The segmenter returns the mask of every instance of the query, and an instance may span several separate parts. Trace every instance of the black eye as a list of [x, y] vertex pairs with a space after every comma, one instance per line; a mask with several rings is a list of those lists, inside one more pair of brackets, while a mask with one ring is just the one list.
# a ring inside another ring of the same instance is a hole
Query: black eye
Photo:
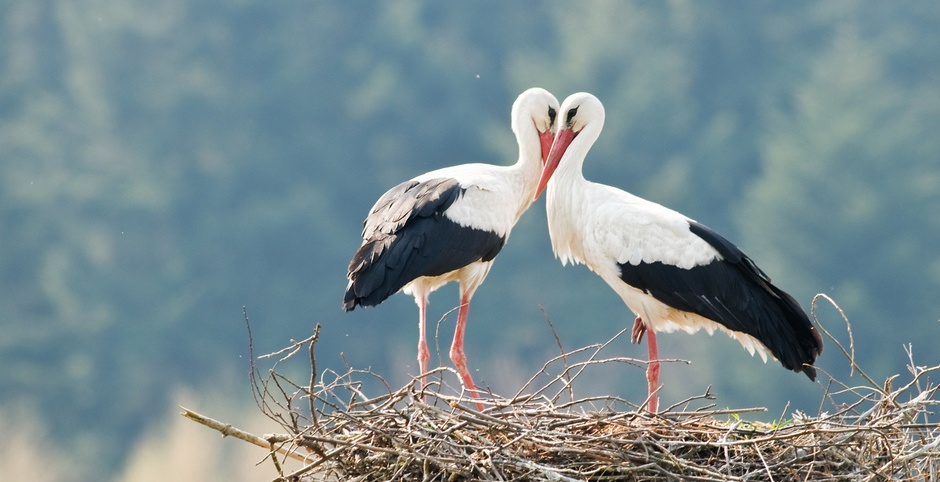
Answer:
[[556, 111], [553, 107], [549, 107], [548, 113], [550, 118], [550, 124], [554, 124], [555, 122], [557, 112]]
[[578, 107], [577, 107], [570, 109], [568, 112], [566, 123], [570, 124], [573, 118], [577, 113]]

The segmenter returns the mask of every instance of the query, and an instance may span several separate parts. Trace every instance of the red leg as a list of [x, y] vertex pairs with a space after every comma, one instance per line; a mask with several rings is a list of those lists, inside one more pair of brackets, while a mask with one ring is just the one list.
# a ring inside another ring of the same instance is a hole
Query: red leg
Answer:
[[427, 297], [422, 295], [418, 295], [417, 302], [419, 309], [419, 338], [417, 359], [419, 363], [421, 387], [422, 393], [426, 386], [426, 382], [424, 375], [427, 371], [427, 367], [430, 355], [426, 339], [426, 313]]
[[654, 330], [650, 329], [647, 337], [649, 353], [649, 363], [647, 369], [647, 375], [649, 399], [648, 411], [652, 413], [656, 413], [658, 409], [658, 397], [660, 366], [656, 341], [656, 336]]
[[[466, 387], [470, 392], [473, 398], [479, 398], [475, 385], [467, 368], [466, 359], [463, 346], [465, 327], [469, 309], [469, 296], [462, 296], [454, 337], [450, 352], [450, 357], [462, 379]], [[479, 401], [477, 405], [478, 410], [483, 411], [484, 407]]]

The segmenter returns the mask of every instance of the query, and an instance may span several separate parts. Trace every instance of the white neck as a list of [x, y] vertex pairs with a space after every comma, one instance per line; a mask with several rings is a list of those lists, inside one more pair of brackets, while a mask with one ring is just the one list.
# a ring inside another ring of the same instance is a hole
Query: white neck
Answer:
[[557, 190], [572, 191], [578, 189], [575, 184], [586, 182], [582, 171], [584, 159], [599, 136], [603, 126], [603, 119], [589, 122], [571, 142], [547, 186], [549, 197], [556, 197], [551, 194]]
[[522, 122], [516, 137], [518, 148], [518, 161], [510, 167], [517, 177], [521, 189], [522, 203], [520, 214], [532, 203], [542, 169], [542, 154], [539, 133], [534, 124], [530, 122]]
[[585, 263], [585, 258], [582, 240], [578, 234], [581, 230], [573, 224], [585, 215], [582, 211], [587, 207], [582, 197], [588, 192], [587, 181], [583, 176], [582, 168], [584, 159], [598, 137], [603, 126], [603, 118], [600, 122], [588, 123], [571, 142], [546, 188], [546, 211], [549, 231], [554, 253], [564, 263]]

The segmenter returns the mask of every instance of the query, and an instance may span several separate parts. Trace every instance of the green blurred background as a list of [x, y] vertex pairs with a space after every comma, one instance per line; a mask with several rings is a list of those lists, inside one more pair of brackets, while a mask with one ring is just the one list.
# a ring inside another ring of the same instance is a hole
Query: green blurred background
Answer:
[[[0, 429], [14, 438], [0, 452], [2, 480], [166, 480], [172, 464], [174, 480], [222, 477], [218, 470], [197, 467], [237, 457], [202, 444], [179, 453], [177, 402], [236, 423], [252, 415], [243, 306], [251, 316], [256, 354], [277, 349], [323, 325], [317, 357], [321, 369], [370, 368], [397, 387], [414, 374], [417, 311], [410, 297], [396, 295], [377, 308], [345, 314], [340, 310], [346, 264], [358, 245], [362, 219], [377, 197], [392, 185], [428, 170], [464, 162], [514, 163], [516, 148], [509, 127], [510, 104], [523, 89], [541, 85], [561, 99], [578, 90], [597, 94], [607, 109], [606, 127], [585, 164], [585, 175], [671, 207], [724, 233], [807, 308], [815, 293], [831, 294], [851, 319], [859, 363], [877, 380], [906, 371], [904, 345], [911, 342], [918, 364], [936, 365], [940, 306], [940, 3], [859, 1], [731, 2], [350, 2], [10, 0], [0, 5]], [[471, 307], [466, 350], [477, 381], [509, 396], [558, 351], [546, 315], [567, 350], [607, 340], [634, 319], [616, 295], [584, 267], [563, 267], [551, 254], [541, 199], [521, 220]], [[660, 355], [693, 362], [664, 366], [664, 406], [714, 387], [720, 407], [767, 406], [770, 420], [794, 410], [828, 410], [821, 385], [749, 356], [727, 336], [662, 335]], [[646, 392], [642, 369], [620, 364], [584, 374], [580, 394], [609, 393], [640, 403]], [[848, 377], [848, 363], [830, 343], [817, 365], [838, 378]], [[433, 294], [429, 317], [435, 321], [458, 304], [455, 286]], [[620, 338], [603, 355], [645, 358], [645, 349]], [[825, 325], [847, 341], [843, 324], [833, 308], [819, 310]], [[455, 316], [451, 312], [440, 325], [444, 363]], [[159, 454], [150, 469], [144, 454]]]

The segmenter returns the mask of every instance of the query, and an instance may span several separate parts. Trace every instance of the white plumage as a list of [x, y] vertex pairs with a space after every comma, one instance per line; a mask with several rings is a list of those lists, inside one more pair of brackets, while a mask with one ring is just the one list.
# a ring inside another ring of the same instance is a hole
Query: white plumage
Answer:
[[[533, 201], [532, 197], [541, 165], [539, 155], [535, 162], [520, 165], [502, 166], [477, 163], [454, 166], [440, 169], [418, 176], [413, 179], [420, 182], [433, 179], [448, 178], [457, 180], [464, 193], [442, 214], [460, 225], [493, 232], [506, 238], [517, 221]], [[546, 125], [546, 133], [552, 133]]]

